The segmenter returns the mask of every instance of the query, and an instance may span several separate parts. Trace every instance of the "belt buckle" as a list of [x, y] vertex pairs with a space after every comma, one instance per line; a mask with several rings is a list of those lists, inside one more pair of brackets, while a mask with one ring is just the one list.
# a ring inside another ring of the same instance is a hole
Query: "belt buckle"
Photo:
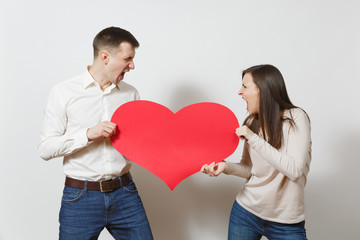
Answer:
[[100, 187], [100, 191], [104, 193], [106, 192], [110, 192], [113, 190], [104, 190], [103, 188], [103, 184], [102, 186], [103, 182], [108, 182], [108, 179], [107, 181], [101, 180], [99, 183]]

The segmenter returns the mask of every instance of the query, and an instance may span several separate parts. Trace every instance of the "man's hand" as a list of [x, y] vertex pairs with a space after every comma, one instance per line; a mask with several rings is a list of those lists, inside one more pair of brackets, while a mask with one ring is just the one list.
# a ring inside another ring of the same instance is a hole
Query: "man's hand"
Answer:
[[87, 132], [87, 137], [89, 141], [92, 141], [102, 137], [105, 138], [106, 138], [110, 137], [116, 133], [116, 124], [109, 121], [103, 121], [97, 125], [88, 129]]
[[201, 169], [201, 173], [202, 172], [210, 176], [217, 176], [224, 172], [227, 167], [227, 163], [224, 161], [220, 162], [215, 164], [214, 162], [208, 165], [209, 164], [204, 164]]

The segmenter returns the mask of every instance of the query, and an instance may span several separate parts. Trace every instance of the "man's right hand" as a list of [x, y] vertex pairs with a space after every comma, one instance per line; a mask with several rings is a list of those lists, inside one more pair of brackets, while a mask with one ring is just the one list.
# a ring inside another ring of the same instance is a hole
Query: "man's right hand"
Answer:
[[110, 137], [116, 133], [116, 124], [109, 121], [103, 121], [95, 126], [88, 129], [87, 132], [87, 137], [89, 141], [93, 141], [101, 137], [106, 138]]

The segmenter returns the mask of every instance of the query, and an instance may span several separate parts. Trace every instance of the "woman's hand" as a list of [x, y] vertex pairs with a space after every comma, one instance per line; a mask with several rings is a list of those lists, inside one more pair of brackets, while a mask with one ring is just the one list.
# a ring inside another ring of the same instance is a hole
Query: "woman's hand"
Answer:
[[236, 129], [236, 134], [240, 139], [244, 140], [245, 139], [247, 140], [255, 133], [249, 129], [248, 126], [244, 125]]
[[214, 176], [218, 176], [219, 175], [225, 171], [227, 167], [227, 163], [224, 161], [217, 163], [214, 162], [208, 165], [209, 164], [204, 164], [201, 169], [201, 173], [202, 172], [210, 176], [210, 177]]

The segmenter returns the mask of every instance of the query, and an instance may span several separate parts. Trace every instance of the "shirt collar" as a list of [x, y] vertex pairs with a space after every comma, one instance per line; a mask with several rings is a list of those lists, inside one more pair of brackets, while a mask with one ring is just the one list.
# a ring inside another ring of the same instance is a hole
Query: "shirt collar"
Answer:
[[83, 85], [84, 89], [85, 89], [91, 85], [91, 84], [95, 84], [96, 82], [89, 72], [89, 66], [88, 66], [86, 71], [84, 75], [83, 81]]
[[[92, 85], [96, 85], [97, 83], [90, 73], [89, 72], [89, 67], [91, 66], [88, 66], [86, 71], [84, 75], [83, 81], [83, 85], [84, 89], [85, 89]], [[110, 90], [114, 89], [112, 88], [117, 88], [118, 90], [120, 89], [119, 84], [116, 85], [112, 83], [109, 87]]]

